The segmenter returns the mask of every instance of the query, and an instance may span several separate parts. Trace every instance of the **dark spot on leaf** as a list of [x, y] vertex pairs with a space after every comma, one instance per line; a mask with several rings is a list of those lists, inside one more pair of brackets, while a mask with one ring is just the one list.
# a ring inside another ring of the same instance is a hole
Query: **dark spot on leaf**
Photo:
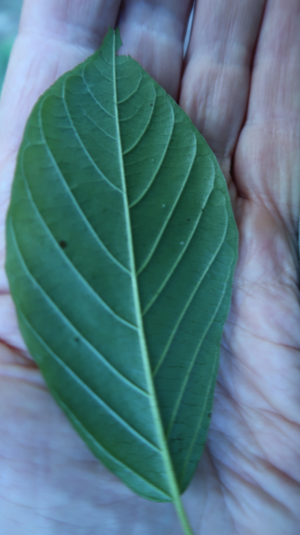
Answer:
[[65, 240], [61, 240], [59, 243], [60, 247], [63, 249], [65, 249], [67, 246], [67, 242]]
[[78, 342], [80, 341], [79, 337], [75, 337], [74, 341], [75, 339], [75, 342], [79, 343]]
[[150, 103], [150, 106], [153, 106], [153, 103]]
[[190, 219], [187, 219], [187, 221], [190, 221]]
[[208, 413], [208, 417], [211, 418], [212, 413]]

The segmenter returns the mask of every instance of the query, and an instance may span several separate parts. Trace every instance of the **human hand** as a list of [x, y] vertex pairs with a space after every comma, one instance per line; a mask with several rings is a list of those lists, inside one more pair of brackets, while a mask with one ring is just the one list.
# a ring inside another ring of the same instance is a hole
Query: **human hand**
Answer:
[[190, 45], [184, 67], [182, 63], [182, 45], [191, 4], [189, 0], [125, 0], [120, 14], [120, 0], [25, 0], [20, 33], [14, 48], [2, 96], [0, 116], [0, 206], [0, 423], [2, 436], [0, 444], [0, 526], [4, 535], [20, 535], [40, 533], [67, 535], [181, 534], [181, 527], [170, 504], [156, 504], [137, 497], [95, 459], [78, 437], [47, 391], [39, 371], [26, 351], [19, 332], [4, 270], [5, 251], [4, 226], [16, 155], [27, 118], [38, 96], [61, 74], [83, 60], [99, 46], [108, 28], [118, 23], [124, 45], [120, 52], [132, 55], [183, 106], [215, 152], [227, 180], [240, 232], [239, 261], [235, 277], [231, 310], [224, 332], [213, 414], [206, 448], [195, 477], [183, 499], [196, 534], [299, 535], [300, 507], [300, 349], [297, 227], [300, 208], [299, 93], [300, 71], [300, 1], [294, 0], [198, 0]]

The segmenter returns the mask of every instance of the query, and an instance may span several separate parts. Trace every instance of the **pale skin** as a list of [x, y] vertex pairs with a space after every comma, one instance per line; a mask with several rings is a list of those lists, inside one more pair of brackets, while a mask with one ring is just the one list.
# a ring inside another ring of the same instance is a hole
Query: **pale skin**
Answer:
[[120, 11], [120, 0], [25, 0], [19, 34], [14, 47], [1, 100], [0, 123], [0, 399], [0, 526], [2, 535], [70, 535], [180, 535], [182, 531], [172, 505], [151, 503], [138, 497], [97, 461], [82, 442], [48, 392], [40, 373], [26, 350], [20, 335], [4, 269], [5, 253], [5, 218], [18, 148], [27, 118], [37, 98], [57, 77], [83, 60], [100, 45], [109, 25], [119, 25], [124, 45], [120, 53], [131, 54], [183, 107], [215, 152], [228, 183], [240, 235], [239, 260], [234, 280], [232, 305], [224, 331], [212, 419], [206, 449], [193, 480], [183, 499], [195, 535], [299, 535], [300, 511], [300, 316], [298, 247], [297, 243], [300, 193], [300, 0], [198, 0], [186, 61], [182, 63], [182, 47], [191, 4], [190, 0], [125, 0]]

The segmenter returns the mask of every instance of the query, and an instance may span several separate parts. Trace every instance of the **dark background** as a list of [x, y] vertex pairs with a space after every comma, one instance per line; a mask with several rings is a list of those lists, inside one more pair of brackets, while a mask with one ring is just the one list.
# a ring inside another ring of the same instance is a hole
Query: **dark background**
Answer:
[[11, 49], [18, 30], [19, 18], [23, 0], [0, 0], [0, 93], [2, 86], [4, 77]]

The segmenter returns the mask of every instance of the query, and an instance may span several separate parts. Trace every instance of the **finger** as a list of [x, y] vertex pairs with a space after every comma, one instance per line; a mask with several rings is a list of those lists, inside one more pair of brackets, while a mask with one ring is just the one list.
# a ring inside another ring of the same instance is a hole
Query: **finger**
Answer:
[[246, 197], [265, 204], [268, 208], [281, 214], [291, 228], [295, 229], [298, 225], [300, 205], [300, 180], [299, 176], [300, 162], [300, 40], [300, 0], [269, 0], [267, 5], [254, 63], [249, 107], [245, 125], [237, 148], [234, 171], [237, 178], [239, 190]]
[[28, 32], [32, 35], [34, 33], [44, 37], [52, 37], [68, 43], [72, 43], [76, 46], [91, 49], [97, 48], [105, 35], [110, 25], [114, 27], [121, 2], [121, 0], [42, 0], [25, 0], [24, 8], [21, 20], [21, 33]]
[[198, 0], [196, 5], [191, 38], [187, 54], [185, 71], [183, 78], [180, 99], [180, 104], [206, 139], [217, 156], [222, 166], [229, 172], [230, 161], [245, 115], [249, 90], [251, 61], [259, 30], [265, 2], [264, 0], [210, 0]]
[[190, 12], [194, 1], [188, 0], [125, 0], [121, 12], [119, 22], [121, 35], [124, 46], [120, 49], [120, 53], [130, 55], [140, 63], [143, 67], [173, 98], [177, 99], [182, 69], [183, 53], [183, 45]]
[[9, 151], [14, 152], [19, 145], [25, 123], [34, 103], [42, 92], [54, 82], [57, 77], [83, 60], [89, 55], [100, 45], [109, 25], [114, 26], [117, 18], [121, 0], [42, 0], [25, 0], [21, 19], [20, 30], [12, 54], [1, 98], [0, 127], [0, 143], [2, 155]]
[[4, 343], [8, 346], [16, 349], [23, 354], [29, 355], [26, 350], [26, 346], [21, 335], [18, 325], [16, 310], [10, 295], [1, 295], [0, 320], [0, 338], [1, 342], [6, 342]]
[[9, 200], [11, 184], [15, 166], [16, 154], [21, 141], [25, 124], [33, 106], [39, 97], [59, 76], [85, 59], [101, 42], [109, 25], [114, 26], [118, 16], [120, 0], [25, 0], [19, 33], [13, 49], [6, 78], [1, 96], [0, 119], [0, 287], [2, 293], [8, 291], [7, 279], [4, 271], [5, 251], [4, 231], [5, 227], [5, 216]]

